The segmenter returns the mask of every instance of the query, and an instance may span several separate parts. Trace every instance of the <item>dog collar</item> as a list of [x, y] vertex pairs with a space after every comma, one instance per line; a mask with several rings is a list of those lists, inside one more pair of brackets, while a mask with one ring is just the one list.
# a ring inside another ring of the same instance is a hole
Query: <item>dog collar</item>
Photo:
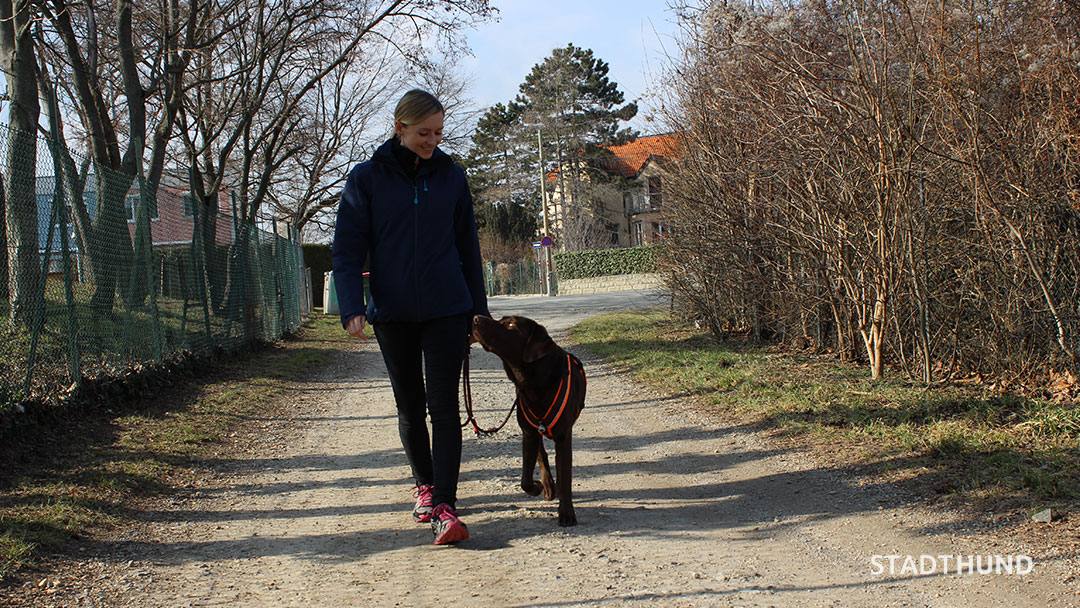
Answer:
[[551, 428], [555, 426], [561, 418], [566, 408], [572, 388], [571, 384], [576, 370], [582, 383], [586, 382], [583, 366], [579, 359], [567, 352], [567, 374], [560, 381], [559, 387], [551, 404], [542, 418], [533, 419], [530, 415], [529, 409], [525, 404], [522, 396], [519, 392], [517, 401], [525, 420], [543, 436], [553, 438]]

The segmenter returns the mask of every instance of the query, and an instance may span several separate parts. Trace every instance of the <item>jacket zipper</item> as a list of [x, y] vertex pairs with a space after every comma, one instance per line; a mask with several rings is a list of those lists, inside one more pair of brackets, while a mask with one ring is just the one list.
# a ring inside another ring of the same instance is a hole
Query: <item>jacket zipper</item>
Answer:
[[414, 177], [414, 271], [414, 292], [416, 295], [416, 314], [422, 317], [422, 297], [419, 278], [420, 268], [419, 235], [419, 206], [418, 194], [419, 192], [418, 183]]

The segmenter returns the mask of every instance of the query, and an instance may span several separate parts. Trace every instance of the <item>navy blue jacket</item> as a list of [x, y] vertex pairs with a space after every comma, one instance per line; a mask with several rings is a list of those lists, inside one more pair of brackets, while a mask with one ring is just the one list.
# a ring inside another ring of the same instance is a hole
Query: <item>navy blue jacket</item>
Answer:
[[[369, 322], [422, 321], [464, 313], [489, 315], [472, 198], [463, 169], [437, 147], [430, 159], [421, 162], [414, 177], [410, 177], [392, 153], [392, 141], [387, 141], [374, 154], [371, 160], [355, 165], [341, 194], [332, 249], [332, 261], [336, 293], [343, 325], [358, 314], [365, 314]], [[363, 270], [368, 259], [370, 263], [370, 301], [365, 302]]]

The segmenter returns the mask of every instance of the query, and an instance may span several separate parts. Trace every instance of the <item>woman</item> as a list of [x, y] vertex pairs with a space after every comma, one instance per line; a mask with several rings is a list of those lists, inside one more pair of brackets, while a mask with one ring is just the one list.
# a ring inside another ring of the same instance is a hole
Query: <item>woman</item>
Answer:
[[[385, 361], [396, 401], [400, 437], [416, 483], [414, 521], [431, 523], [436, 544], [450, 544], [469, 537], [455, 509], [462, 440], [458, 399], [458, 379], [474, 314], [488, 315], [473, 203], [463, 170], [437, 147], [442, 137], [445, 109], [431, 93], [412, 89], [401, 98], [394, 113], [394, 136], [377, 149], [371, 160], [358, 164], [350, 174], [342, 192], [332, 249], [333, 270], [342, 323], [349, 334], [362, 338], [365, 323], [371, 323]], [[366, 261], [370, 267], [370, 297], [365, 300], [363, 273]], [[425, 417], [427, 413], [431, 420], [430, 440]]]

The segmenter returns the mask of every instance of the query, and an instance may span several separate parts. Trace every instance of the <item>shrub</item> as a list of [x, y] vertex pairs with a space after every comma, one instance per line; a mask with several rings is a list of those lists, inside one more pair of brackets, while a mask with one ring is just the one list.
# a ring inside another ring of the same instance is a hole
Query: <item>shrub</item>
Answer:
[[561, 280], [597, 277], [624, 274], [647, 273], [655, 272], [657, 253], [660, 245], [648, 245], [639, 247], [558, 253], [554, 257], [554, 265], [557, 276]]

